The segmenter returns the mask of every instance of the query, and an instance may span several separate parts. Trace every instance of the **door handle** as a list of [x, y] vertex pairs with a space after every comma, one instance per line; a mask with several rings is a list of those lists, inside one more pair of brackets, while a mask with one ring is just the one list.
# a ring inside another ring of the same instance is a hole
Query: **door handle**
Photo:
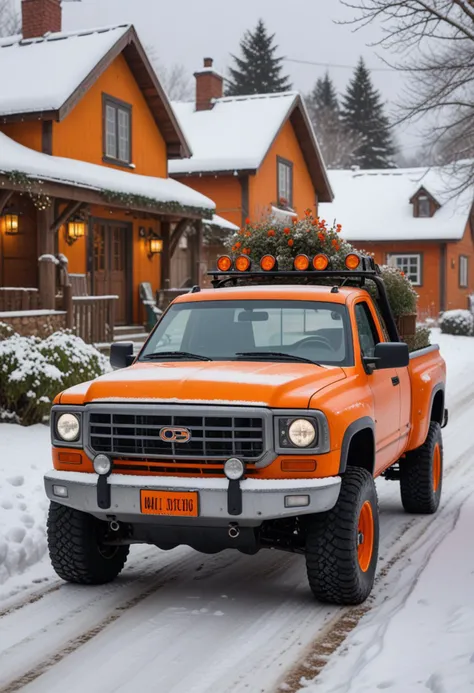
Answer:
[[400, 380], [398, 376], [396, 376], [391, 378], [392, 384], [394, 386], [398, 386], [400, 384]]

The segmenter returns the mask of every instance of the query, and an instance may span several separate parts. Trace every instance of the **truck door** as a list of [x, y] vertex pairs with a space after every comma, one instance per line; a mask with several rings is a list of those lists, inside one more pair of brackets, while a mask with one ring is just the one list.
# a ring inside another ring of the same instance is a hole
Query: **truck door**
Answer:
[[[367, 383], [372, 393], [374, 405], [375, 421], [376, 465], [375, 471], [377, 474], [394, 462], [398, 456], [400, 433], [400, 393], [399, 380], [396, 369], [385, 369], [383, 370], [375, 370], [371, 373], [366, 372]], [[378, 331], [374, 316], [367, 302], [361, 301], [354, 306], [361, 356], [373, 356], [376, 344], [382, 341]]]

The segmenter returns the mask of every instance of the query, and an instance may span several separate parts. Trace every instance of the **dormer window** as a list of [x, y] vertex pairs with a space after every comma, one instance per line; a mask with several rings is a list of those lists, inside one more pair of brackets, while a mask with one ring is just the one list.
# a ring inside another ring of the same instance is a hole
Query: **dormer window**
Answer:
[[416, 218], [431, 218], [441, 206], [433, 196], [422, 187], [410, 198], [410, 202], [413, 206], [413, 216]]
[[430, 199], [426, 196], [418, 196], [418, 217], [431, 217], [430, 208]]

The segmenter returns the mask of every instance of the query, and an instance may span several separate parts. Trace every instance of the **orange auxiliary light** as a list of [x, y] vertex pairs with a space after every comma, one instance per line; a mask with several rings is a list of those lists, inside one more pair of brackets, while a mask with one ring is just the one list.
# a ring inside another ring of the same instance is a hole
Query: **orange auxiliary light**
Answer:
[[217, 261], [217, 269], [220, 271], [225, 272], [229, 271], [232, 267], [232, 261], [230, 257], [225, 255], [220, 257], [219, 257]]
[[313, 263], [312, 263], [315, 270], [321, 271], [326, 270], [329, 264], [329, 260], [328, 257], [324, 254], [317, 254], [313, 259]]
[[358, 268], [361, 262], [361, 261], [360, 257], [356, 254], [352, 253], [348, 255], [347, 255], [345, 259], [345, 264], [346, 268], [350, 270], [354, 270]]
[[265, 255], [261, 258], [260, 262], [260, 266], [263, 271], [270, 271], [275, 269], [276, 267], [276, 259], [274, 256], [270, 255]]
[[245, 255], [241, 255], [236, 258], [235, 263], [235, 267], [238, 271], [243, 272], [249, 270], [251, 263], [250, 258]]
[[303, 254], [300, 254], [295, 257], [294, 262], [294, 269], [298, 271], [304, 271], [308, 270], [310, 263], [308, 256]]

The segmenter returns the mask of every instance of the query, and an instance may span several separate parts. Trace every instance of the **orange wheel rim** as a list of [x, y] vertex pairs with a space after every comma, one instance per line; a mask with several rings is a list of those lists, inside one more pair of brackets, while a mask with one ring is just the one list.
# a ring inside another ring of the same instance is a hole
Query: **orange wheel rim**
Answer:
[[358, 558], [359, 566], [362, 571], [366, 573], [369, 568], [373, 552], [374, 536], [374, 523], [372, 507], [369, 501], [366, 501], [363, 505], [360, 512], [359, 517], [357, 532]]
[[439, 443], [437, 443], [434, 450], [433, 459], [433, 490], [436, 494], [440, 485], [441, 477], [441, 451]]

